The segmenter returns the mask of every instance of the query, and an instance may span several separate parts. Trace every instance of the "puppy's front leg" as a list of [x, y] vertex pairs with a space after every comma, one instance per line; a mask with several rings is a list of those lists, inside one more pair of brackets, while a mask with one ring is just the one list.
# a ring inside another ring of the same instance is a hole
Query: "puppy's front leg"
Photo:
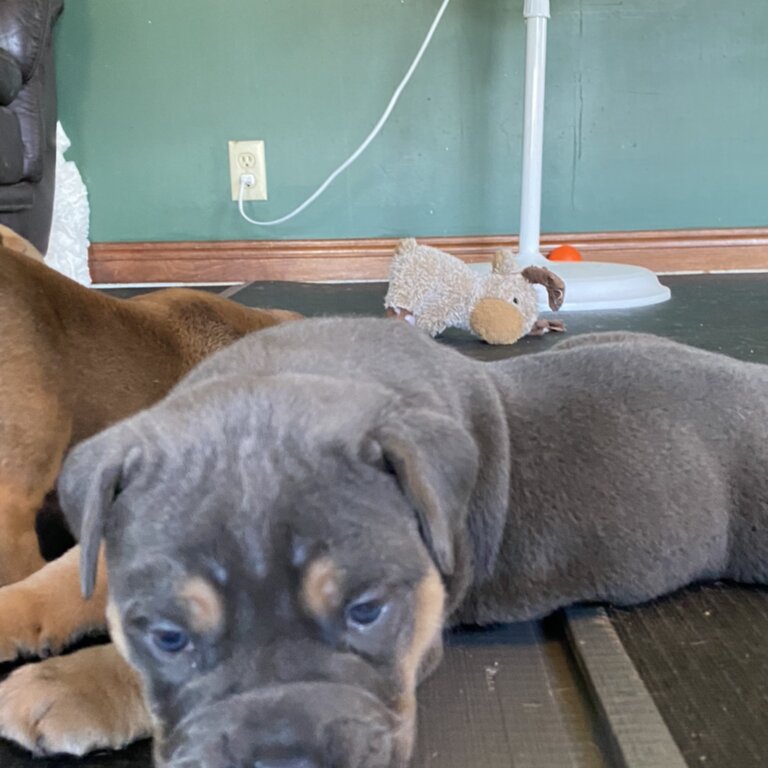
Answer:
[[80, 592], [79, 565], [80, 549], [79, 545], [25, 579], [12, 585], [0, 588], [0, 661], [10, 661], [21, 655], [42, 656], [59, 652], [68, 644], [88, 633], [106, 629], [105, 617], [107, 582], [103, 551], [101, 553], [95, 592], [91, 599], [85, 601]]
[[57, 754], [83, 755], [98, 749], [117, 749], [151, 734], [152, 723], [143, 699], [138, 674], [123, 660], [112, 643], [78, 651], [69, 655], [23, 666], [12, 673], [0, 686], [0, 735], [19, 744], [38, 756]]

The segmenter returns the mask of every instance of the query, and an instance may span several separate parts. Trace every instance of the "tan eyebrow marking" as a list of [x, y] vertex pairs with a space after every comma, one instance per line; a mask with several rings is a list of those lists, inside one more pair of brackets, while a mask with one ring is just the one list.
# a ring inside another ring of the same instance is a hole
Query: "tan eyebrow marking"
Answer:
[[327, 619], [341, 604], [341, 573], [335, 562], [328, 556], [323, 556], [318, 558], [309, 565], [304, 575], [300, 591], [301, 600], [305, 608], [314, 616], [319, 619]]
[[192, 628], [199, 632], [209, 632], [220, 628], [223, 621], [224, 611], [221, 596], [209, 581], [199, 576], [192, 576], [184, 582], [179, 592], [180, 597], [185, 601], [189, 614]]

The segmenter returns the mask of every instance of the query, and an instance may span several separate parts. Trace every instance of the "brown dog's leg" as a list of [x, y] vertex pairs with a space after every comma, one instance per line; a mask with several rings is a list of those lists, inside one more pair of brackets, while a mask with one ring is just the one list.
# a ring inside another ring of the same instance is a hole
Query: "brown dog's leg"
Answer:
[[13, 672], [0, 686], [0, 735], [17, 743], [39, 756], [64, 753], [78, 756], [97, 749], [118, 749], [134, 741], [151, 735], [152, 723], [143, 699], [138, 674], [123, 660], [112, 643], [78, 651], [72, 654], [26, 665]]
[[0, 480], [0, 586], [16, 582], [45, 565], [40, 552], [35, 526], [35, 518], [37, 510], [41, 505], [45, 496], [45, 491], [33, 492], [7, 481]]
[[101, 553], [94, 596], [88, 600], [83, 599], [80, 591], [79, 568], [80, 546], [70, 550], [60, 558], [48, 564], [21, 582], [0, 588], [0, 662], [12, 660], [21, 655], [44, 655], [60, 652], [66, 645], [88, 633], [106, 629], [105, 613], [106, 607], [107, 581], [103, 552]]
[[[33, 360], [24, 360], [26, 349], [16, 355], [13, 349], [0, 362], [0, 587], [19, 581], [43, 566], [45, 562], [41, 555], [35, 525], [36, 515], [49, 491], [53, 488], [71, 433], [71, 424], [57, 398], [45, 380], [45, 374]], [[16, 332], [11, 328], [6, 331], [10, 334]]]

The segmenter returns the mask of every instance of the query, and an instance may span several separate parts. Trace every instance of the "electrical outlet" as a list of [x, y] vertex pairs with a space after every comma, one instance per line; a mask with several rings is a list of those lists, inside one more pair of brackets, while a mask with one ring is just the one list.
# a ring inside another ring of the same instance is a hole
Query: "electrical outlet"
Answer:
[[265, 157], [265, 148], [263, 140], [244, 141], [236, 141], [232, 140], [228, 143], [232, 201], [237, 201], [239, 197], [241, 175], [245, 173], [252, 174], [256, 182], [251, 186], [244, 189], [243, 200], [267, 200], [267, 187]]

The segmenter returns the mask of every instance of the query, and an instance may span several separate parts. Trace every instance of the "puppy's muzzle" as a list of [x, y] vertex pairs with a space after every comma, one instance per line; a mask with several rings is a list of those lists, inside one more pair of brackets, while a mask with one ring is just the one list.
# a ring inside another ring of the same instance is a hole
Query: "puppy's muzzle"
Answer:
[[397, 737], [398, 721], [374, 695], [346, 684], [326, 683], [298, 683], [267, 688], [259, 691], [231, 696], [193, 713], [182, 721], [158, 751], [158, 764], [166, 768], [399, 768], [406, 762], [398, 756]]

